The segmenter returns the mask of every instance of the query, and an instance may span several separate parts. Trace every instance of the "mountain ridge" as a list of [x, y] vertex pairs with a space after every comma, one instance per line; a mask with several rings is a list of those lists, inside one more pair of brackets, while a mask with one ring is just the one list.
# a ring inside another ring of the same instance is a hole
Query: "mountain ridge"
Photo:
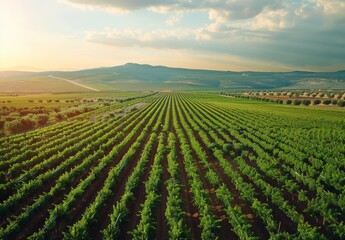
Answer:
[[[278, 72], [240, 71], [228, 71], [169, 67], [160, 65], [155, 66], [147, 64], [130, 63], [122, 65], [109, 67], [101, 67], [71, 71], [54, 71], [34, 72], [6, 71], [0, 72], [0, 91], [5, 88], [5, 91], [14, 91], [13, 84], [16, 89], [20, 89], [20, 84], [27, 83], [26, 86], [30, 86], [29, 82], [40, 82], [44, 84], [48, 83], [52, 85], [56, 84], [63, 85], [62, 89], [66, 88], [67, 92], [69, 87], [67, 83], [58, 82], [58, 78], [64, 78], [94, 88], [102, 90], [167, 90], [227, 90], [270, 89], [293, 88], [306, 89], [336, 89], [345, 88], [345, 70], [333, 72], [318, 72], [300, 71]], [[38, 83], [32, 91], [39, 91]], [[51, 75], [57, 77], [55, 80], [50, 77]], [[7, 86], [12, 85], [12, 87], [5, 87]], [[75, 92], [75, 85], [73, 89]]]

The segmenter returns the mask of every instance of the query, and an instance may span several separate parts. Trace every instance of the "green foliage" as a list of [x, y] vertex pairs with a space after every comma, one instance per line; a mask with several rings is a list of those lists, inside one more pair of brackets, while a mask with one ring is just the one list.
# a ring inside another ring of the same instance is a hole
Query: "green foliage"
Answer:
[[302, 104], [306, 106], [309, 106], [311, 103], [312, 102], [308, 99], [304, 99], [303, 101], [302, 99]]
[[321, 102], [321, 100], [317, 99], [313, 101], [314, 106], [315, 105], [319, 105]]
[[296, 98], [293, 102], [293, 105], [299, 105], [303, 102], [301, 100], [297, 99]]
[[34, 115], [36, 116], [34, 117], [38, 125], [42, 126], [46, 125], [49, 119], [49, 115], [47, 114], [36, 114], [38, 115]]
[[323, 100], [322, 104], [323, 103], [324, 105], [328, 105], [331, 104], [332, 101], [328, 99], [327, 100]]
[[338, 106], [341, 107], [345, 107], [345, 101], [341, 100], [338, 100], [337, 103]]
[[[239, 239], [258, 239], [256, 223], [260, 223], [262, 233], [269, 239], [343, 239], [345, 235], [343, 217], [345, 206], [343, 199], [344, 191], [343, 144], [344, 140], [344, 111], [340, 108], [293, 107], [239, 98], [227, 98], [210, 93], [161, 93], [156, 95], [146, 107], [131, 113], [119, 119], [110, 119], [106, 122], [93, 122], [75, 119], [21, 134], [0, 138], [0, 206], [0, 216], [5, 219], [0, 231], [0, 239], [45, 239], [52, 237], [70, 239], [94, 239], [98, 237], [105, 239], [118, 239], [123, 235], [137, 239], [151, 239], [155, 237], [157, 223], [157, 206], [164, 206], [166, 232], [164, 236], [170, 239], [190, 239], [196, 237], [186, 224], [193, 216], [187, 215], [185, 204], [192, 205], [198, 214], [197, 219], [201, 239], [216, 239], [222, 231], [231, 231]], [[137, 217], [137, 223], [127, 236], [124, 229], [132, 217]], [[136, 216], [130, 206], [141, 200], [143, 205], [137, 205], [140, 214]], [[43, 224], [31, 229], [30, 221], [37, 218]], [[136, 190], [138, 186], [144, 187], [145, 193], [140, 200]], [[19, 116], [14, 114], [17, 119], [36, 119], [31, 115]], [[220, 221], [229, 221], [229, 229], [218, 229], [226, 223]], [[103, 225], [107, 220], [100, 217], [109, 214], [109, 225]], [[286, 226], [297, 226], [290, 229], [286, 231]], [[163, 190], [166, 202], [162, 203]], [[29, 230], [33, 235], [27, 237]], [[297, 91], [293, 94], [304, 94]]]

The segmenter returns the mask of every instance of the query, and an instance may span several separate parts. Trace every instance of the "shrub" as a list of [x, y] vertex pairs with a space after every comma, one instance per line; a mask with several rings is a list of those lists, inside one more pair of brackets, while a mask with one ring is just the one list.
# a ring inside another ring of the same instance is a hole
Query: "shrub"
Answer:
[[22, 131], [21, 124], [19, 120], [15, 120], [13, 121], [9, 121], [5, 122], [5, 127], [4, 125], [5, 130], [11, 133], [18, 133]]
[[4, 129], [5, 121], [6, 120], [0, 120], [0, 130], [3, 130]]
[[49, 115], [45, 114], [37, 114], [35, 117], [35, 119], [38, 124], [39, 125], [41, 126], [46, 125], [49, 119]]
[[11, 133], [19, 133], [25, 131], [30, 130], [36, 126], [36, 123], [31, 117], [27, 116], [16, 120], [8, 122], [6, 122], [4, 128]]
[[54, 117], [55, 117], [55, 119], [59, 121], [64, 119], [64, 115], [60, 113], [56, 113]]
[[294, 105], [299, 105], [303, 102], [301, 100], [297, 99], [296, 98], [293, 102]]
[[332, 101], [330, 100], [325, 100], [324, 99], [323, 104], [327, 105], [331, 104]]
[[340, 107], [344, 107], [345, 105], [345, 101], [341, 100], [340, 99], [337, 103], [338, 106]]
[[23, 131], [26, 131], [31, 129], [35, 127], [36, 123], [31, 117], [27, 116], [26, 117], [22, 117], [20, 120], [21, 127]]
[[237, 153], [239, 154], [243, 151], [241, 150], [244, 150], [244, 146], [240, 143], [236, 143], [235, 141], [234, 146], [234, 148]]
[[231, 144], [224, 144], [223, 147], [223, 151], [227, 153], [231, 152], [232, 148]]
[[17, 112], [11, 112], [9, 115], [9, 117], [14, 118], [19, 118], [20, 116], [21, 115]]
[[321, 102], [321, 100], [317, 99], [315, 100], [314, 100], [313, 104], [316, 105], [320, 104]]
[[215, 143], [211, 143], [208, 147], [208, 150], [212, 152], [214, 152], [212, 151], [219, 148], [219, 145]]
[[288, 100], [287, 99], [286, 104], [291, 105], [292, 104], [292, 100]]
[[304, 99], [302, 102], [303, 105], [308, 106], [311, 104], [311, 101], [307, 99]]
[[337, 100], [333, 100], [332, 103], [332, 105], [336, 105], [337, 104]]

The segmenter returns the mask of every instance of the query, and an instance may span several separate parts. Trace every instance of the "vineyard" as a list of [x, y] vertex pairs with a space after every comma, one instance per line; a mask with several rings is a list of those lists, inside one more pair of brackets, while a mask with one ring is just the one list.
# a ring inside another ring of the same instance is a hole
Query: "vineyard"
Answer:
[[343, 109], [316, 109], [290, 106], [244, 99], [227, 97], [212, 93], [178, 92], [162, 92], [146, 98], [143, 107], [122, 117], [111, 118], [101, 121], [90, 121], [86, 119], [74, 119], [21, 134], [0, 138], [0, 239], [246, 239], [345, 239], [345, 113]]

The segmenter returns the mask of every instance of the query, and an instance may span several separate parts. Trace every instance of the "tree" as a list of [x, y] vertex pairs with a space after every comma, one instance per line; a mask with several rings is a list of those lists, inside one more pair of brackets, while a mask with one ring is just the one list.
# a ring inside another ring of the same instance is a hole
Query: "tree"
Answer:
[[5, 121], [6, 120], [0, 120], [0, 130], [3, 130], [4, 129]]
[[333, 101], [329, 100], [325, 100], [324, 99], [323, 104], [328, 105]]
[[56, 113], [55, 116], [56, 120], [60, 121], [64, 119], [64, 115], [61, 113]]
[[303, 105], [308, 106], [312, 103], [311, 102], [309, 99], [304, 99], [302, 102]]
[[38, 124], [39, 125], [41, 126], [46, 125], [49, 119], [49, 115], [47, 114], [37, 114], [36, 116], [35, 114], [35, 119]]
[[4, 129], [5, 127], [5, 130], [13, 134], [14, 133], [18, 133], [22, 131], [21, 126], [21, 124], [19, 120], [15, 120], [13, 121], [9, 121], [5, 122]]
[[344, 107], [345, 105], [345, 101], [341, 100], [340, 99], [337, 103], [338, 106], [340, 107]]
[[301, 104], [301, 100], [297, 99], [296, 98], [293, 102], [294, 105], [300, 105]]
[[25, 116], [20, 119], [21, 128], [24, 132], [25, 131], [29, 130], [35, 127], [36, 123], [30, 116]]
[[320, 104], [321, 102], [321, 100], [317, 99], [315, 100], [314, 100], [313, 104], [316, 105]]

